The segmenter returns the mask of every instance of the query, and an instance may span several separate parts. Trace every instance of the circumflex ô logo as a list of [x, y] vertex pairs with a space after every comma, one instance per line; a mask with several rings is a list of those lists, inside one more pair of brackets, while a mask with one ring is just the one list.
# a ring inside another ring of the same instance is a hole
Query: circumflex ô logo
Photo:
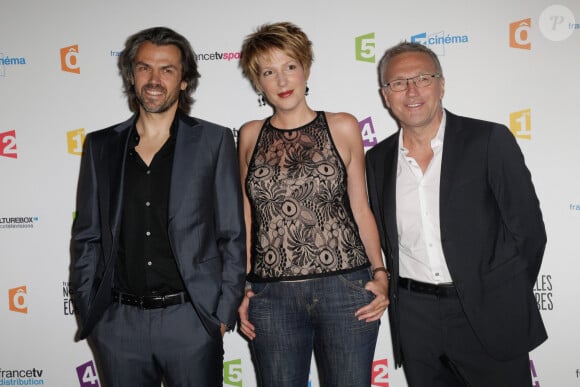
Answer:
[[8, 296], [9, 310], [15, 312], [26, 314], [28, 313], [28, 309], [26, 300], [27, 296], [27, 286], [19, 286], [19, 287], [8, 289]]
[[510, 23], [509, 28], [510, 33], [509, 36], [509, 43], [510, 47], [514, 48], [519, 49], [531, 50], [530, 29], [531, 31], [531, 18], [521, 20]]
[[78, 62], [79, 50], [79, 45], [70, 45], [72, 46], [65, 47], [60, 49], [61, 70], [65, 72], [75, 73], [76, 74], [80, 74], [80, 66]]

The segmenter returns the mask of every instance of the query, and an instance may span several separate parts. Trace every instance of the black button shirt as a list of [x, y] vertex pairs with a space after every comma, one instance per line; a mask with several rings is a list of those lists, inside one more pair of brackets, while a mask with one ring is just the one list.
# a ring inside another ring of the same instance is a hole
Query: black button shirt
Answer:
[[148, 167], [135, 150], [140, 138], [134, 125], [129, 140], [125, 171], [123, 207], [118, 259], [116, 263], [115, 281], [117, 290], [137, 295], [167, 294], [183, 291], [184, 287], [170, 244], [168, 233], [168, 207], [171, 177], [177, 130], [177, 125], [175, 120], [172, 125], [169, 139], [155, 155]]

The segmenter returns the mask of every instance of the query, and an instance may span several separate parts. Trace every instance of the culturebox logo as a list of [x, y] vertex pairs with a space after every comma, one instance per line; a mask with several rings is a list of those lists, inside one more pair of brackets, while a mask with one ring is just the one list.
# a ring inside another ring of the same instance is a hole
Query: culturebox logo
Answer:
[[422, 44], [428, 47], [438, 55], [445, 55], [446, 46], [452, 45], [465, 44], [469, 43], [469, 35], [459, 35], [447, 33], [445, 31], [435, 32], [436, 33], [428, 32], [422, 32], [411, 36], [410, 41]]
[[365, 148], [370, 148], [376, 145], [378, 141], [377, 138], [376, 133], [373, 122], [370, 116], [359, 122], [359, 126], [363, 140], [363, 144]]
[[510, 23], [509, 28], [509, 43], [510, 47], [520, 49], [531, 50], [531, 43], [530, 32], [532, 23], [530, 18], [525, 19]]
[[26, 300], [27, 298], [27, 286], [20, 286], [12, 289], [8, 289], [8, 300], [9, 310], [15, 312], [26, 314], [28, 313], [28, 309]]
[[61, 71], [68, 72], [76, 74], [80, 74], [80, 67], [78, 59], [79, 59], [79, 45], [74, 45], [66, 47], [60, 49]]
[[242, 371], [242, 364], [241, 359], [237, 359], [233, 360], [227, 361], [223, 363], [223, 386], [231, 386], [242, 387], [243, 378]]
[[82, 151], [85, 138], [86, 137], [84, 128], [76, 129], [66, 132], [67, 144], [67, 149], [69, 154], [76, 155], [82, 155]]
[[531, 109], [526, 109], [510, 113], [509, 121], [510, 123], [510, 130], [516, 138], [523, 139], [531, 139]]
[[16, 159], [17, 157], [16, 131], [14, 130], [4, 132], [0, 133], [0, 156], [10, 158]]
[[76, 366], [76, 371], [78, 378], [80, 387], [100, 387], [97, 371], [96, 373], [96, 368], [93, 361], [89, 361], [77, 367]]
[[42, 377], [44, 371], [41, 369], [31, 368], [33, 369], [21, 369], [5, 370], [0, 368], [0, 386], [12, 386], [35, 385], [44, 385], [45, 381]]
[[371, 63], [375, 63], [376, 58], [375, 51], [376, 46], [375, 43], [375, 32], [366, 34], [355, 37], [355, 57], [357, 61], [367, 62]]
[[34, 216], [22, 216], [20, 217], [0, 217], [0, 229], [21, 229], [34, 228], [34, 224], [38, 222], [39, 218]]

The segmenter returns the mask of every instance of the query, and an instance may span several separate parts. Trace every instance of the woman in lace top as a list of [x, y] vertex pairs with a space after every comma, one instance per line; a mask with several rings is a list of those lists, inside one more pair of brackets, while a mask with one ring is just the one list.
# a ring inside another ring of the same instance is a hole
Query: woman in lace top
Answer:
[[240, 65], [258, 93], [260, 104], [270, 104], [274, 113], [268, 118], [247, 122], [240, 130], [238, 143], [248, 245], [247, 259], [248, 281], [244, 299], [239, 309], [242, 333], [250, 340], [260, 386], [308, 386], [311, 356], [314, 351], [321, 386], [370, 386], [372, 365], [380, 319], [388, 305], [388, 277], [382, 259], [376, 224], [369, 207], [365, 185], [364, 150], [357, 120], [350, 114], [315, 111], [306, 104], [307, 83], [313, 58], [311, 43], [302, 30], [289, 22], [265, 24], [244, 40]]

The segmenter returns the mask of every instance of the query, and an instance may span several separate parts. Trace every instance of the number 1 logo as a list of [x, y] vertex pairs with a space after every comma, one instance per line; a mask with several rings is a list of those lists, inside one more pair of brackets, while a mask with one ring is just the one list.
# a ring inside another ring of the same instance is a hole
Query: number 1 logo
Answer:
[[510, 113], [510, 130], [516, 138], [527, 139], [531, 139], [531, 109], [527, 109], [521, 111]]
[[76, 369], [80, 387], [100, 387], [100, 386], [96, 370], [93, 361], [88, 362], [83, 364], [77, 367]]
[[16, 134], [16, 130], [12, 130], [6, 132], [0, 133], [0, 156], [11, 158], [17, 158]]
[[78, 129], [67, 132], [67, 141], [68, 153], [75, 155], [82, 155], [82, 149], [85, 137], [85, 131], [83, 127]]

